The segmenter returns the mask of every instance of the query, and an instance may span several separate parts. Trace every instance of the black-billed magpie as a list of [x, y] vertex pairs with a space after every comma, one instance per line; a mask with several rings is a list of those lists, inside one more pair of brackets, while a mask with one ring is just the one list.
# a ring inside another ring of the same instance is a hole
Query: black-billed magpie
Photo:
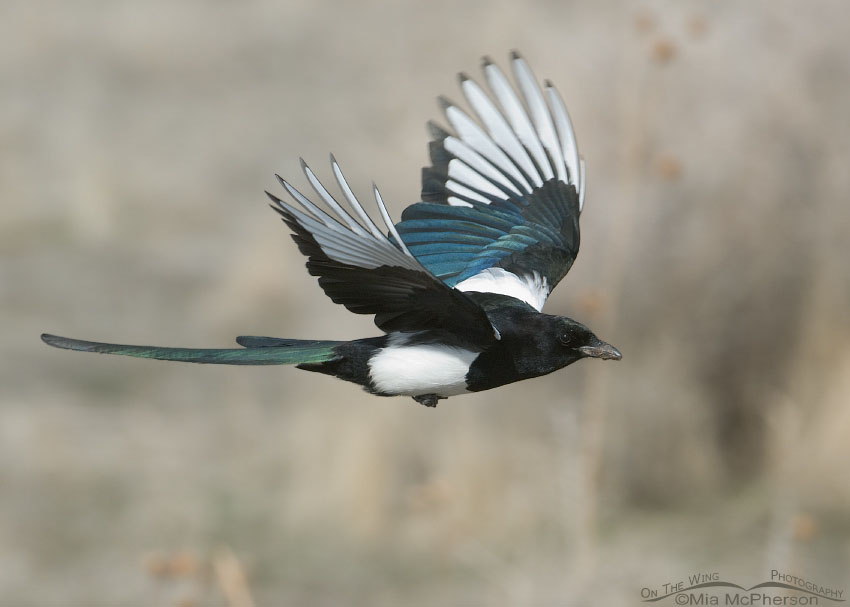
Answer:
[[332, 155], [332, 173], [353, 216], [326, 189], [302, 159], [304, 175], [328, 211], [317, 206], [286, 181], [277, 177], [298, 207], [266, 192], [308, 261], [306, 265], [326, 294], [352, 312], [371, 315], [385, 335], [345, 342], [238, 336], [239, 349], [195, 349], [122, 345], [78, 340], [45, 334], [41, 339], [58, 348], [185, 362], [244, 365], [289, 364], [356, 383], [372, 394], [387, 396], [406, 395], [427, 406], [436, 406], [438, 400], [548, 374], [585, 357], [620, 360], [621, 353], [574, 319], [540, 313], [548, 295], [571, 268], [579, 249], [579, 219], [585, 196], [585, 173], [570, 118], [559, 94], [548, 80], [541, 88], [525, 60], [514, 51], [510, 61], [517, 88], [494, 63], [485, 57], [482, 68], [491, 94], [462, 73], [460, 86], [478, 121], [444, 97], [439, 100], [452, 133], [429, 121], [431, 166], [422, 170], [422, 201], [405, 208], [400, 223], [393, 225], [377, 187], [372, 188], [387, 234], [369, 216], [354, 195]]

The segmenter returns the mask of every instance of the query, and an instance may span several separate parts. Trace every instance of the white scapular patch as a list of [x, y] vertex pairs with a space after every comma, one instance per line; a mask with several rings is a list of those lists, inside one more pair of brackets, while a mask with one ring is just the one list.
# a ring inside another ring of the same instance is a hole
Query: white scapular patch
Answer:
[[461, 348], [436, 344], [405, 345], [408, 335], [401, 333], [392, 336], [388, 347], [382, 349], [372, 356], [368, 364], [370, 378], [377, 391], [388, 394], [415, 396], [434, 393], [442, 397], [457, 395], [467, 392], [466, 375], [470, 366], [479, 353]]
[[481, 272], [457, 284], [455, 288], [462, 291], [486, 292], [510, 296], [525, 302], [541, 312], [549, 293], [548, 280], [535, 271], [532, 275], [518, 276], [502, 268], [487, 268]]

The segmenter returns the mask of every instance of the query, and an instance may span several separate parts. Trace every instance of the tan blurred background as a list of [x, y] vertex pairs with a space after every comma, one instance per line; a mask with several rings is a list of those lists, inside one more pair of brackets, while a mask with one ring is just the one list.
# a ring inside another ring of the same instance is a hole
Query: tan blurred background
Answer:
[[[850, 12], [847, 2], [772, 0], [748, 2], [427, 2], [79, 2], [7, 0], [0, 5], [0, 470], [0, 604], [5, 605], [479, 605], [632, 605], [642, 590], [706, 570], [748, 587], [778, 568], [850, 592]], [[50, 350], [37, 340], [43, 331], [90, 339], [161, 345], [227, 347], [238, 334], [340, 339], [377, 334], [369, 318], [356, 317], [325, 299], [279, 221], [265, 205], [263, 188], [279, 192], [275, 171], [303, 185], [296, 158], [303, 156], [328, 178], [327, 153], [333, 151], [361, 196], [374, 178], [396, 216], [418, 197], [420, 167], [427, 162], [425, 120], [437, 117], [436, 94], [457, 98], [456, 71], [477, 75], [479, 58], [487, 53], [504, 67], [510, 48], [522, 50], [540, 78], [552, 78], [568, 102], [589, 171], [582, 254], [546, 308], [584, 321], [625, 353], [622, 363], [583, 362], [548, 377], [442, 403], [433, 411], [406, 399], [380, 399], [333, 379], [288, 368], [209, 367], [86, 355]]]

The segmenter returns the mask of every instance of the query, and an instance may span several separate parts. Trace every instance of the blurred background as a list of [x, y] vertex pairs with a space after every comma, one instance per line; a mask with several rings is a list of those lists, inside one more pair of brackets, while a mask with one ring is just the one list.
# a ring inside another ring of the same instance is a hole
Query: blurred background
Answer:
[[[706, 571], [747, 587], [766, 580], [772, 568], [850, 591], [850, 119], [850, 7], [843, 1], [762, 0], [745, 3], [650, 1], [616, 3], [496, 0], [458, 3], [221, 1], [6, 2], [0, 4], [0, 470], [0, 604], [7, 605], [505, 605], [636, 604], [642, 590]], [[578, 318], [625, 353], [620, 364], [584, 361], [548, 377], [443, 402], [433, 411], [404, 398], [381, 399], [331, 378], [287, 368], [212, 367], [77, 354], [50, 349], [37, 339], [41, 332], [127, 343], [227, 348], [241, 334], [339, 340], [377, 334], [373, 323], [327, 301], [263, 195], [264, 188], [281, 194], [274, 172], [303, 187], [297, 157], [301, 155], [326, 179], [331, 150], [362, 197], [376, 180], [395, 217], [418, 197], [420, 168], [427, 163], [425, 121], [440, 116], [434, 99], [440, 92], [459, 100], [456, 71], [480, 78], [479, 61], [485, 53], [505, 68], [511, 48], [521, 49], [539, 77], [553, 79], [569, 106], [589, 175], [582, 251], [573, 270], [550, 299], [546, 311]]]

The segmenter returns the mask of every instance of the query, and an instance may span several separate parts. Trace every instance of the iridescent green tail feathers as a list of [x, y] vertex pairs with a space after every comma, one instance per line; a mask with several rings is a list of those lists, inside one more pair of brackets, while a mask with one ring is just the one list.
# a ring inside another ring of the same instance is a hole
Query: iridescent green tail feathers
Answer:
[[202, 349], [125, 345], [86, 341], [46, 334], [42, 334], [41, 339], [49, 345], [59, 348], [79, 351], [121, 355], [141, 358], [209, 364], [248, 365], [274, 365], [329, 362], [340, 358], [335, 352], [335, 348], [345, 343], [340, 341], [301, 340], [264, 337], [242, 336], [235, 341], [243, 347], [231, 349]]

